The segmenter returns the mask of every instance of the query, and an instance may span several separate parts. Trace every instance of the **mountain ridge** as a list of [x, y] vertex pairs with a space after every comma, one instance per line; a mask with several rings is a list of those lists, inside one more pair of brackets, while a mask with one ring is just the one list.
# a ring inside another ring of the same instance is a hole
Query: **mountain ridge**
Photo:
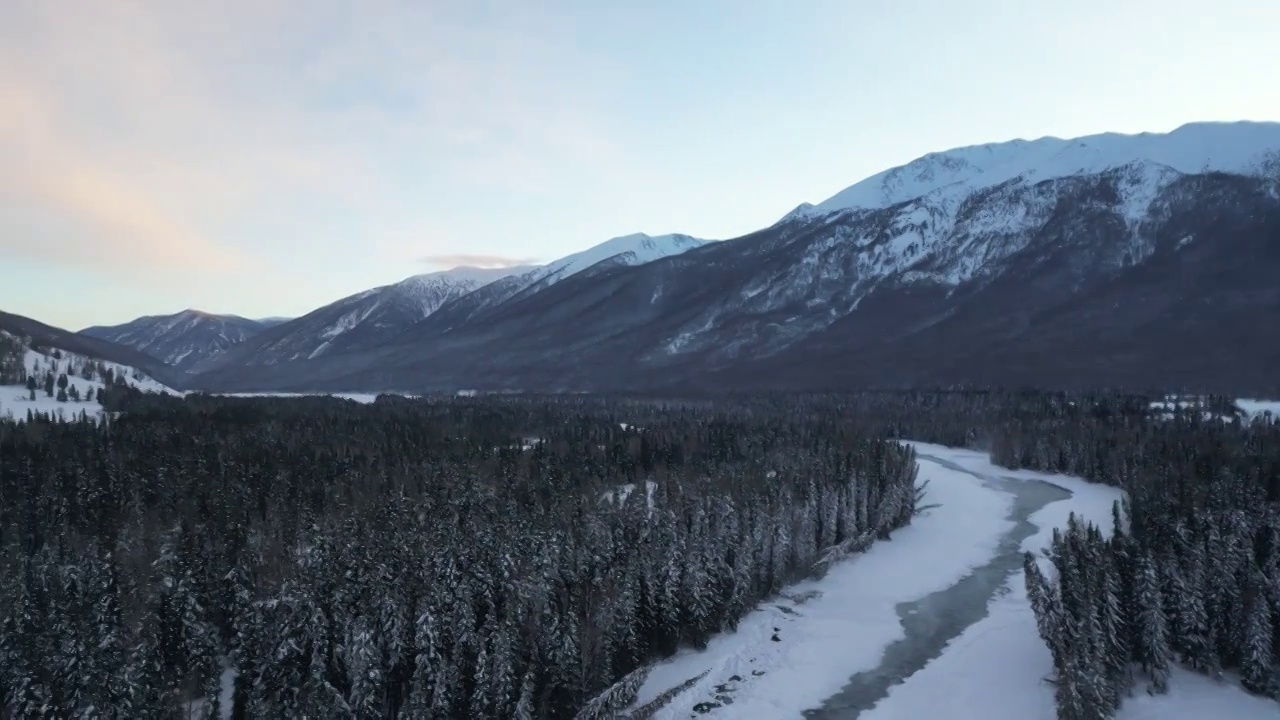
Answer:
[[27, 338], [39, 346], [58, 349], [85, 357], [135, 369], [169, 388], [180, 388], [184, 382], [180, 371], [152, 356], [130, 347], [102, 339], [84, 335], [47, 324], [31, 318], [0, 310], [0, 330], [16, 337]]
[[136, 349], [184, 371], [204, 360], [268, 328], [271, 324], [231, 314], [215, 314], [193, 309], [187, 309], [174, 314], [143, 316], [123, 324], [111, 326], [93, 326], [80, 330], [78, 334], [110, 341]]
[[323, 355], [343, 353], [393, 342], [398, 336], [458, 304], [468, 302], [468, 298], [487, 298], [493, 308], [516, 296], [533, 293], [588, 270], [600, 262], [642, 263], [697, 247], [706, 242], [682, 235], [650, 236], [638, 233], [612, 239], [542, 266], [487, 269], [466, 267], [421, 275], [359, 293], [272, 328], [230, 352], [210, 358], [195, 369], [202, 373], [242, 365], [260, 366], [317, 359]]
[[[655, 259], [618, 255], [560, 275], [554, 264], [508, 276], [443, 303], [428, 316], [373, 341], [350, 343], [339, 352], [253, 363], [221, 362], [198, 374], [193, 382], [211, 390], [619, 390], [643, 391], [657, 387], [790, 388], [1010, 381], [1077, 384], [1092, 376], [1100, 382], [1261, 383], [1268, 377], [1245, 353], [1238, 317], [1280, 309], [1260, 267], [1280, 274], [1280, 261], [1271, 254], [1280, 232], [1280, 123], [1189, 123], [1168, 134], [1105, 134], [979, 145], [926, 155], [848, 186], [817, 205], [801, 204], [773, 225], [739, 238], [691, 246]], [[1168, 357], [1170, 338], [1186, 332], [1209, 344], [1216, 326], [1237, 356], [1225, 360], [1222, 349], [1193, 348], [1182, 358]], [[1096, 306], [1098, 296], [1163, 311], [1120, 311], [1135, 327], [1118, 329]], [[1257, 337], [1265, 356], [1280, 345], [1280, 330], [1264, 329]], [[1125, 340], [1125, 332], [1163, 350], [1164, 356]], [[1110, 339], [1090, 353], [1089, 335]], [[1072, 318], [1072, 328], [1051, 327], [1054, 318]], [[1072, 348], [1073, 358], [1055, 357], [1055, 348]], [[1197, 268], [1218, 268], [1212, 278]]]

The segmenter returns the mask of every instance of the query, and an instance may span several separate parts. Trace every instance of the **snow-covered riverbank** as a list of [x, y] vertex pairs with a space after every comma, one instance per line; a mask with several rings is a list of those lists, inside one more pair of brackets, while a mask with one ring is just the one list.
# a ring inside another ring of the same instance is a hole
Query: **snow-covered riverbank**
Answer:
[[[1025, 550], [1038, 551], [1047, 545], [1054, 527], [1064, 526], [1070, 512], [1108, 527], [1119, 490], [1075, 478], [995, 467], [983, 453], [913, 442], [920, 454], [920, 482], [929, 481], [927, 503], [940, 505], [867, 552], [835, 566], [823, 580], [801, 583], [745, 618], [738, 631], [715, 638], [704, 652], [684, 651], [654, 669], [639, 692], [637, 707], [684, 683], [699, 678], [651, 716], [656, 720], [701, 714], [714, 718], [866, 718], [881, 720], [932, 717], [1035, 720], [1055, 718], [1052, 689], [1044, 680], [1051, 670], [1050, 654], [1039, 638], [1025, 593], [1021, 569], [998, 569], [1008, 579], [998, 583], [976, 583], [992, 594], [982, 613], [971, 613], [972, 594], [946, 592], [1006, 564], [997, 561]], [[1192, 717], [1180, 711], [1245, 718], [1274, 716], [1276, 705], [1247, 695], [1235, 687], [1192, 677], [1163, 698], [1134, 698], [1120, 714], [1129, 720]], [[1040, 481], [1056, 486], [1051, 495], [1025, 501], [1015, 483]], [[951, 614], [945, 604], [955, 601], [967, 605]], [[914, 635], [929, 646], [912, 647]]]

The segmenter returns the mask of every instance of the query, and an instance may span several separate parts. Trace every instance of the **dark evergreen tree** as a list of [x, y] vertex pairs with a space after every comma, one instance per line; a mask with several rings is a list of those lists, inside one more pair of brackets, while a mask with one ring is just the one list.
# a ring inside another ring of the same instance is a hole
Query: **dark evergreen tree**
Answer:
[[[590, 398], [486, 398], [422, 401], [387, 397], [367, 406], [329, 398], [166, 398], [117, 387], [114, 373], [99, 395], [110, 420], [97, 428], [31, 415], [26, 428], [0, 421], [0, 518], [0, 563], [9, 582], [0, 587], [0, 689], [9, 706], [66, 717], [91, 704], [143, 719], [216, 708], [222, 675], [231, 676], [231, 717], [571, 717], [590, 705], [612, 714], [632, 700], [646, 666], [686, 644], [697, 646], [735, 623], [770, 594], [894, 533], [918, 508], [914, 455], [889, 437], [989, 446], [997, 463], [1077, 474], [1124, 487], [1128, 501], [1114, 511], [1111, 536], [1074, 518], [1056, 535], [1047, 559], [1028, 557], [1024, 573], [1039, 632], [1051, 650], [1063, 717], [1107, 717], [1125, 695], [1133, 662], [1163, 689], [1174, 657], [1203, 672], [1238, 671], [1255, 692], [1269, 693], [1263, 668], [1276, 656], [1280, 529], [1280, 433], [1274, 425], [1151, 418], [1147, 397], [964, 392], [737, 398], [707, 404]], [[85, 668], [76, 679], [57, 669], [59, 662]]]

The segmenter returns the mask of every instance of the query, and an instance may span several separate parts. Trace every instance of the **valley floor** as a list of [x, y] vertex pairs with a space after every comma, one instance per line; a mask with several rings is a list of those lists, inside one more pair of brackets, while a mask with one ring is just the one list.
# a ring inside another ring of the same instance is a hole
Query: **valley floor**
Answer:
[[[1041, 550], [1072, 512], [1110, 529], [1112, 504], [1120, 490], [1064, 476], [997, 468], [981, 453], [913, 442], [920, 455], [920, 482], [929, 482], [925, 503], [938, 505], [869, 550], [832, 568], [824, 579], [801, 583], [746, 617], [737, 631], [716, 637], [703, 652], [687, 650], [655, 668], [640, 691], [636, 706], [643, 706], [676, 687], [694, 681], [651, 716], [655, 720], [690, 717], [903, 720], [925, 717], [978, 718], [985, 720], [1052, 720], [1055, 716], [1049, 651], [1039, 638], [1024, 587], [1020, 553]], [[1217, 683], [1190, 673], [1176, 672], [1168, 696], [1148, 697], [1139, 686], [1120, 711], [1121, 720], [1276, 717], [1277, 704], [1246, 694], [1232, 683]]]

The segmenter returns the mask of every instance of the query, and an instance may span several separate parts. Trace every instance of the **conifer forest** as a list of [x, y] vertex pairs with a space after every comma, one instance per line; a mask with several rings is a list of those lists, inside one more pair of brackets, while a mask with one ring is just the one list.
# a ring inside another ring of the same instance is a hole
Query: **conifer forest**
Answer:
[[100, 398], [111, 417], [99, 424], [41, 418], [0, 424], [0, 718], [608, 718], [629, 704], [645, 668], [685, 647], [701, 647], [788, 586], [892, 536], [929, 500], [906, 439], [987, 450], [998, 466], [1061, 472], [1124, 488], [1107, 531], [1075, 520], [1055, 532], [1047, 563], [1027, 555], [1027, 586], [1040, 636], [1052, 654], [1058, 715], [1065, 720], [1108, 718], [1134, 693], [1163, 693], [1173, 664], [1211, 675], [1234, 673], [1250, 692], [1275, 698], [1280, 647], [1280, 424], [1196, 410], [1159, 418], [1139, 395], [955, 391], [667, 400], [589, 397], [379, 398], [369, 405], [335, 398], [166, 397], [113, 387]]

